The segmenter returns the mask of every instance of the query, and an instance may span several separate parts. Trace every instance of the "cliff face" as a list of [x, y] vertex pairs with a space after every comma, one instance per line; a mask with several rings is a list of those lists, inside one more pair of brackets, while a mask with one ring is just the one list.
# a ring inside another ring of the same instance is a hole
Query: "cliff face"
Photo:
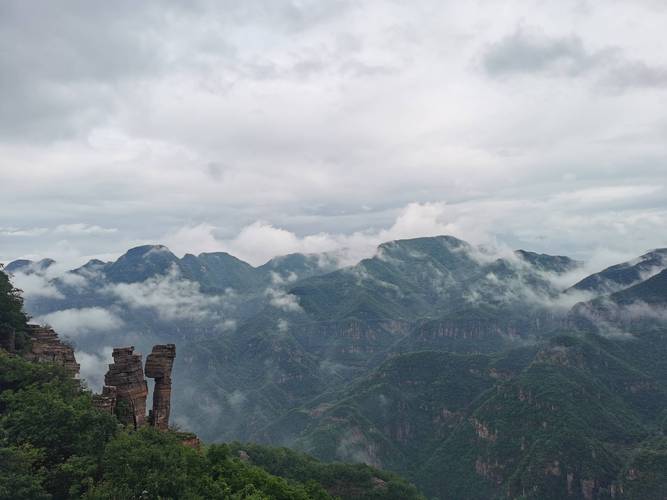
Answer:
[[76, 361], [73, 348], [60, 340], [56, 332], [50, 327], [28, 324], [28, 333], [30, 340], [30, 351], [23, 356], [28, 360], [35, 362], [50, 362], [62, 365], [74, 376], [78, 376], [80, 370], [80, 366]]
[[[105, 376], [105, 384], [101, 394], [94, 395], [93, 400], [96, 407], [101, 410], [116, 415], [121, 422], [139, 428], [147, 423], [162, 430], [167, 430], [170, 416], [171, 382], [171, 375], [175, 352], [175, 344], [155, 345], [146, 362], [146, 376], [156, 379], [153, 397], [153, 408], [146, 419], [146, 404], [148, 389], [145, 377], [141, 354], [134, 352], [134, 346], [114, 348], [112, 356], [114, 360]], [[54, 363], [62, 366], [74, 377], [78, 377], [81, 367], [76, 361], [73, 348], [60, 340], [57, 334], [51, 327], [32, 324], [28, 324], [26, 328], [30, 342], [30, 350], [22, 355], [26, 360], [41, 363]], [[14, 352], [14, 329], [3, 334], [4, 343], [0, 347], [10, 352]]]

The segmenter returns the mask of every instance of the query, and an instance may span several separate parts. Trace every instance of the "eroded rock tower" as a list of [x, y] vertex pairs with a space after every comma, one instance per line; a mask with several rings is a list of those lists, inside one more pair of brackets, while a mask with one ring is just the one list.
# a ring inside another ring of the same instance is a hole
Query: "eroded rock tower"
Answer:
[[[134, 353], [134, 346], [128, 347], [114, 348], [112, 355], [114, 360], [105, 376], [105, 385], [116, 389], [116, 400], [112, 405], [120, 421], [126, 424], [132, 424], [136, 428], [144, 424], [146, 416], [146, 401], [148, 389], [143, 370], [141, 354]], [[103, 394], [111, 395], [113, 390], [104, 388]]]
[[149, 424], [160, 429], [167, 429], [170, 415], [171, 379], [171, 375], [173, 363], [175, 356], [175, 344], [167, 344], [165, 345], [155, 345], [146, 360], [145, 373], [147, 377], [155, 379], [155, 384], [153, 394], [153, 405], [152, 409], [149, 413]]
[[[96, 406], [100, 409], [116, 415], [122, 423], [139, 428], [147, 423], [164, 431], [168, 428], [170, 412], [171, 382], [171, 374], [176, 352], [174, 343], [164, 345], [155, 345], [146, 360], [145, 373], [142, 364], [142, 355], [134, 352], [134, 346], [114, 348], [113, 355], [114, 363], [109, 365], [109, 369], [105, 377], [105, 386], [101, 394], [95, 396], [94, 401]], [[148, 387], [145, 376], [156, 379], [153, 395], [153, 407], [146, 418], [146, 403], [148, 392]]]

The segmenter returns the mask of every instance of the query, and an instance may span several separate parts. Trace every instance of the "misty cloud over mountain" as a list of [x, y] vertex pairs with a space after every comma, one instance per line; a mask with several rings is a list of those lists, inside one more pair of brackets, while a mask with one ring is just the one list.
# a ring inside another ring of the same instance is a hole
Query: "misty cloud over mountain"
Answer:
[[[98, 384], [106, 368], [100, 357], [108, 345], [130, 344], [146, 350], [154, 342], [178, 342], [188, 355], [176, 362], [181, 381], [203, 379], [206, 406], [215, 404], [227, 424], [242, 404], [258, 414], [252, 430], [241, 424], [223, 426], [226, 438], [247, 437], [279, 416], [281, 410], [265, 408], [264, 392], [277, 383], [285, 398], [285, 407], [364, 372], [389, 355], [423, 349], [483, 352], [534, 344], [551, 331], [592, 320], [604, 334], [625, 332], [627, 319], [662, 323], [665, 317], [665, 292], [652, 281], [662, 279], [667, 267], [664, 248], [582, 278], [588, 268], [586, 263], [569, 258], [476, 245], [448, 236], [386, 242], [376, 248], [375, 255], [351, 266], [329, 254], [293, 254], [276, 258], [256, 268], [226, 253], [189, 254], [179, 259], [165, 245], [143, 246], [132, 249], [113, 262], [92, 261], [72, 271], [55, 274], [57, 262], [16, 261], [7, 266], [15, 283], [37, 285], [49, 293], [26, 293], [27, 306], [36, 321], [53, 325], [63, 336], [72, 340], [83, 357], [90, 384]], [[217, 436], [216, 422], [198, 420], [199, 411], [189, 403], [176, 404], [177, 415], [206, 435]], [[260, 385], [248, 385], [247, 376], [260, 368]], [[222, 363], [213, 373], [198, 373], [212, 364]], [[233, 373], [228, 381], [222, 375]]]

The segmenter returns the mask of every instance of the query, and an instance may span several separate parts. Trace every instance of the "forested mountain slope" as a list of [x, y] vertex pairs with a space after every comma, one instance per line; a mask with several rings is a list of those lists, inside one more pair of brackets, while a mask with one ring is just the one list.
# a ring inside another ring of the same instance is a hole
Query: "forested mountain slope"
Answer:
[[[336, 498], [381, 499], [422, 498], [415, 488], [393, 474], [363, 465], [323, 464], [310, 457], [284, 449], [274, 449], [256, 445], [219, 444], [197, 449], [185, 446], [179, 433], [171, 430], [160, 431], [153, 427], [125, 428], [114, 416], [95, 407], [92, 396], [64, 367], [52, 362], [29, 362], [22, 357], [27, 345], [19, 345], [9, 350], [0, 347], [0, 499], [12, 500], [59, 499], [184, 499], [331, 499]], [[10, 285], [6, 275], [0, 269], [0, 336], [4, 347], [9, 334], [29, 332], [27, 317], [21, 313], [21, 296]]]

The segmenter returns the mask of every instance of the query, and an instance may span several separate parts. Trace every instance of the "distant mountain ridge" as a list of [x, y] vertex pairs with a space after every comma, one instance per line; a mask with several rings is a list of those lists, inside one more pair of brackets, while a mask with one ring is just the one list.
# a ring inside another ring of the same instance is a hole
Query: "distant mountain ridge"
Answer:
[[25, 274], [29, 274], [43, 272], [55, 263], [54, 259], [46, 258], [38, 261], [23, 259], [16, 260], [9, 263], [4, 268], [6, 272], [10, 273], [21, 272]]
[[[150, 332], [160, 323], [161, 335], [170, 336], [171, 330], [200, 332], [206, 336], [206, 330], [220, 329], [220, 315], [228, 318], [224, 324], [248, 335], [264, 335], [276, 330], [278, 323], [287, 326], [296, 345], [349, 367], [367, 364], [368, 357], [379, 361], [389, 352], [407, 352], [414, 349], [435, 349], [492, 352], [564, 325], [567, 304], [572, 302], [572, 291], [589, 293], [594, 299], [591, 307], [577, 306], [573, 312], [596, 309], [595, 304], [623, 299], [624, 288], [651, 286], [652, 279], [666, 263], [667, 249], [657, 249], [629, 262], [613, 266], [577, 282], [563, 293], [563, 279], [583, 264], [570, 258], [521, 250], [497, 255], [487, 248], [477, 247], [449, 235], [392, 241], [379, 245], [374, 256], [342, 268], [331, 254], [292, 254], [274, 258], [260, 266], [253, 266], [225, 252], [187, 254], [179, 258], [163, 245], [148, 245], [132, 248], [112, 263], [93, 260], [50, 282], [62, 297], [39, 297], [27, 300], [32, 315], [43, 316], [68, 308], [111, 308], [131, 323], [144, 323]], [[174, 293], [187, 295], [172, 304], [173, 311], [158, 310], [161, 300], [153, 299], [150, 293], [168, 294], [178, 282], [196, 282], [196, 288], [186, 287]], [[35, 262], [20, 260], [6, 265], [9, 272], [39, 274], [54, 264], [51, 258]], [[180, 307], [204, 307], [199, 322], [180, 321]], [[360, 344], [351, 350], [344, 330], [355, 329]], [[163, 325], [158, 314], [177, 318], [176, 324]], [[653, 293], [659, 295], [663, 292], [659, 283]], [[137, 296], [143, 301], [126, 302]], [[119, 296], [125, 303], [118, 305]]]
[[636, 259], [609, 267], [597, 273], [588, 276], [572, 286], [573, 290], [594, 292], [598, 294], [606, 294], [618, 291], [641, 282], [658, 273], [667, 267], [667, 248], [656, 249], [641, 256]]
[[[113, 315], [118, 326], [76, 336], [78, 348], [93, 353], [112, 342], [138, 346], [139, 351], [152, 344], [178, 341], [182, 355], [176, 360], [174, 414], [208, 441], [251, 439], [300, 447], [324, 459], [363, 461], [403, 472], [441, 498], [494, 498], [510, 491], [512, 499], [534, 490], [527, 498], [609, 499], [611, 488], [632, 488], [619, 446], [651, 454], [662, 445], [642, 441], [657, 424], [667, 370], [660, 353], [667, 352], [667, 318], [655, 313], [667, 302], [663, 250], [652, 251], [635, 260], [603, 270], [575, 284], [566, 281], [581, 272], [582, 263], [569, 258], [520, 250], [500, 253], [448, 236], [391, 241], [379, 246], [374, 256], [342, 268], [328, 255], [290, 254], [254, 267], [224, 252], [187, 255], [180, 259], [162, 245], [133, 248], [113, 263], [94, 261], [48, 282], [60, 294], [33, 298], [27, 301], [29, 313], [51, 320], [76, 318], [78, 314], [100, 320]], [[556, 424], [559, 418], [574, 430], [575, 442], [565, 440]], [[438, 470], [446, 470], [462, 480], [440, 482]], [[525, 438], [507, 422], [514, 418], [526, 429]], [[631, 305], [632, 321], [614, 314]], [[601, 458], [588, 470], [591, 452]], [[571, 306], [581, 295], [591, 299]], [[19, 268], [34, 269], [34, 264], [24, 262]], [[578, 417], [592, 418], [585, 427]]]
[[[269, 283], [276, 277], [292, 281], [313, 275], [332, 271], [339, 265], [331, 254], [292, 254], [276, 257], [262, 265], [255, 267], [225, 252], [201, 253], [197, 256], [187, 253], [180, 259], [164, 245], [143, 245], [130, 249], [113, 262], [106, 262], [96, 259], [91, 260], [82, 266], [69, 272], [86, 276], [93, 272], [103, 274], [111, 283], [139, 283], [153, 277], [168, 274], [173, 267], [185, 278], [198, 282], [205, 291], [223, 291], [228, 288], [244, 291], [256, 289]], [[36, 261], [22, 259], [11, 262], [4, 267], [8, 273], [29, 273], [42, 272], [55, 263], [53, 259], [44, 259]]]
[[569, 315], [575, 323], [589, 329], [601, 331], [611, 331], [632, 330], [638, 328], [645, 329], [651, 326], [658, 327], [667, 322], [667, 269], [633, 285], [619, 291], [584, 302], [576, 304]]
[[[323, 320], [354, 315], [367, 319], [390, 318], [398, 319], [415, 315], [415, 310], [427, 315], [436, 307], [439, 314], [465, 305], [484, 294], [484, 290], [510, 277], [518, 281], [517, 285], [529, 287], [537, 293], [551, 295], [559, 293], [541, 273], [561, 274], [575, 269], [581, 264], [566, 257], [543, 255], [518, 250], [511, 259], [484, 254], [470, 244], [450, 236], [441, 236], [389, 242], [380, 245], [376, 256], [362, 260], [359, 264], [322, 276], [316, 276], [302, 281], [291, 289], [291, 293], [299, 297], [304, 308]], [[316, 297], [323, 294], [330, 300], [323, 304], [317, 304]], [[512, 298], [494, 291], [489, 296]]]

